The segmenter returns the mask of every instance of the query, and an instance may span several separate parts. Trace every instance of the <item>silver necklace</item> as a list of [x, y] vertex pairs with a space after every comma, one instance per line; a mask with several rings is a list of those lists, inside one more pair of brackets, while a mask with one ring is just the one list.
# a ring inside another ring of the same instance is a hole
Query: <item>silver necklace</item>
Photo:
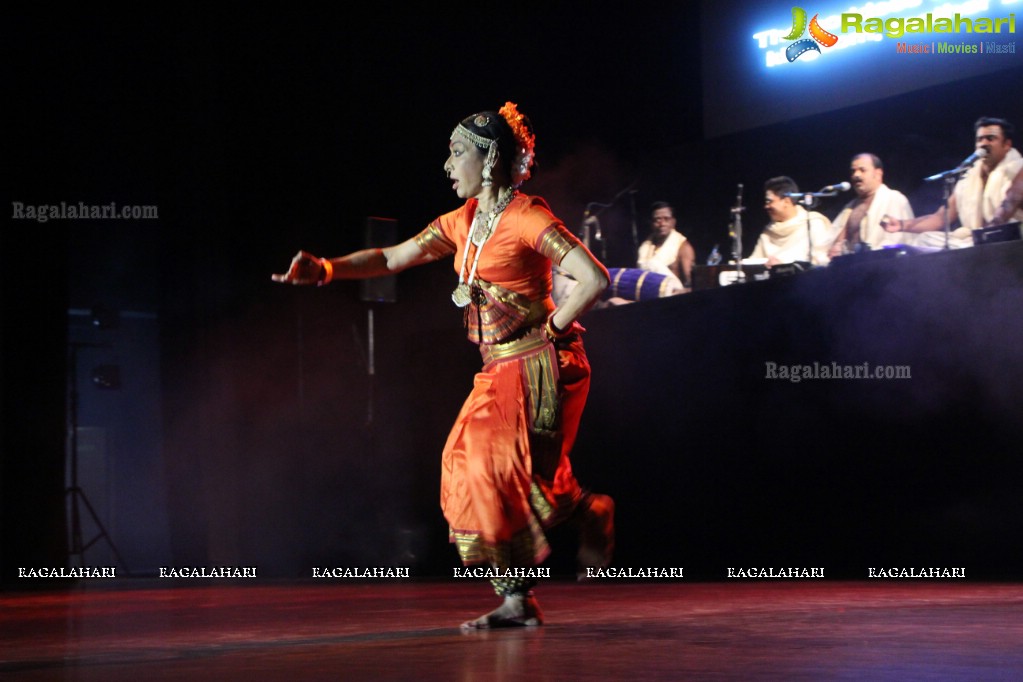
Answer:
[[[459, 283], [452, 293], [452, 300], [458, 308], [466, 307], [471, 301], [471, 290], [470, 283], [474, 280], [478, 264], [483, 247], [494, 233], [498, 217], [507, 207], [515, 195], [515, 191], [507, 187], [502, 193], [497, 204], [484, 216], [480, 210], [478, 203], [470, 229], [466, 246], [463, 251], [463, 256], [459, 276]], [[477, 247], [468, 277], [465, 274], [468, 255], [468, 246], [470, 242]]]

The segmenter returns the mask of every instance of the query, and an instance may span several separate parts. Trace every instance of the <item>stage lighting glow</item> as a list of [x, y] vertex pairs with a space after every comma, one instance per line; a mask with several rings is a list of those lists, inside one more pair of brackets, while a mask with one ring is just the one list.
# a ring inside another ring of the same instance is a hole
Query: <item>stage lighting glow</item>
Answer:
[[[1011, 36], [1016, 32], [1015, 13], [1004, 16], [981, 16], [990, 13], [993, 8], [988, 0], [967, 0], [963, 2], [948, 2], [935, 6], [933, 2], [925, 4], [922, 0], [893, 0], [889, 2], [867, 3], [862, 6], [849, 6], [841, 11], [824, 16], [818, 15], [818, 24], [836, 39], [826, 46], [839, 50], [882, 41], [885, 37], [918, 40], [977, 40]], [[752, 38], [759, 49], [764, 51], [764, 63], [767, 69], [790, 63], [786, 56], [786, 46], [791, 43], [792, 27], [784, 28], [770, 28], [754, 32]], [[818, 50], [798, 61], [803, 64], [813, 62], [822, 52]]]
[[847, 1], [826, 0], [794, 6], [788, 0], [773, 0], [753, 6], [733, 0], [721, 0], [703, 5], [703, 56], [704, 108], [707, 137], [711, 137], [845, 107], [995, 71], [1022, 67], [1016, 56], [1017, 17], [1014, 10], [1021, 0], [890, 0], [857, 5]]

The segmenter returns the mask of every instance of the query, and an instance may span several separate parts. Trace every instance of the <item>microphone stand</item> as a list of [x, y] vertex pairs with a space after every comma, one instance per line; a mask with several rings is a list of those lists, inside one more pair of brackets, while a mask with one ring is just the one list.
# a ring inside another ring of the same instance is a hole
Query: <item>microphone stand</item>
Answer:
[[961, 165], [953, 169], [947, 170], [928, 177], [924, 178], [925, 182], [931, 182], [939, 180], [943, 180], [943, 203], [945, 208], [943, 229], [944, 233], [944, 250], [950, 250], [950, 244], [951, 221], [950, 216], [950, 201], [954, 191], [955, 186], [965, 173], [969, 171], [973, 164], [966, 165]]
[[638, 239], [637, 214], [635, 202], [635, 191], [630, 188], [623, 190], [629, 193], [630, 203], [631, 231], [634, 254], [638, 251], [639, 244]]
[[[631, 226], [634, 255], [639, 246], [636, 217], [635, 200], [636, 191], [634, 188], [638, 181], [633, 182], [614, 196], [609, 203], [589, 202], [584, 212], [582, 233], [585, 240], [589, 235], [589, 226], [585, 221], [591, 217], [598, 217], [599, 213], [615, 204], [626, 193], [630, 194]], [[606, 240], [596, 237], [601, 243], [601, 261], [606, 262], [607, 258], [607, 249]], [[595, 214], [590, 210], [595, 208], [599, 209]]]
[[[606, 263], [607, 257], [607, 244], [601, 233], [599, 221], [599, 213], [613, 204], [604, 204], [597, 202], [589, 202], [584, 212], [581, 230], [582, 238], [584, 245], [589, 249], [591, 240], [590, 228], [593, 223], [597, 225], [596, 235], [592, 237], [601, 243], [601, 261]], [[594, 208], [600, 209], [595, 214], [590, 211]]]
[[742, 252], [742, 226], [741, 215], [745, 208], [742, 204], [743, 198], [743, 184], [739, 182], [737, 191], [736, 204], [731, 208], [732, 220], [731, 227], [729, 236], [733, 239], [733, 255], [736, 265], [736, 282], [741, 284], [744, 280], [744, 276], [742, 266], [743, 257]]
[[816, 207], [820, 198], [831, 198], [837, 196], [839, 192], [833, 189], [826, 191], [799, 193], [787, 193], [786, 195], [807, 209], [807, 227], [808, 249], [808, 261], [811, 267], [814, 267], [813, 254], [812, 221], [810, 214], [810, 210]]

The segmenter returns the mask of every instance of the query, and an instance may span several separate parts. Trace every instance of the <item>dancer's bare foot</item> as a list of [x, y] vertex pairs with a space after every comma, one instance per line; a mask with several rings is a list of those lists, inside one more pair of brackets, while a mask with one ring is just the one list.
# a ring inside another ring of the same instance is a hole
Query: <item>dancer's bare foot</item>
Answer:
[[614, 500], [607, 495], [590, 493], [580, 502], [580, 545], [577, 556], [579, 567], [577, 576], [580, 581], [588, 578], [587, 568], [606, 568], [611, 562], [615, 543], [614, 532]]
[[537, 601], [532, 593], [510, 595], [505, 597], [503, 603], [496, 609], [474, 620], [467, 621], [461, 624], [461, 629], [483, 629], [507, 627], [536, 626], [543, 624], [543, 616]]

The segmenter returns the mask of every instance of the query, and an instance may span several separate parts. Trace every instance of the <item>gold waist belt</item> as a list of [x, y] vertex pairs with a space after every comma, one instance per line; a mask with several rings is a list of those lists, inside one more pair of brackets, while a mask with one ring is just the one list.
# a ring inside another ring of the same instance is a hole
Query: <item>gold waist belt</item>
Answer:
[[543, 332], [542, 327], [534, 327], [522, 336], [510, 341], [493, 344], [483, 344], [479, 346], [483, 362], [484, 368], [493, 363], [525, 355], [543, 348], [551, 343]]

